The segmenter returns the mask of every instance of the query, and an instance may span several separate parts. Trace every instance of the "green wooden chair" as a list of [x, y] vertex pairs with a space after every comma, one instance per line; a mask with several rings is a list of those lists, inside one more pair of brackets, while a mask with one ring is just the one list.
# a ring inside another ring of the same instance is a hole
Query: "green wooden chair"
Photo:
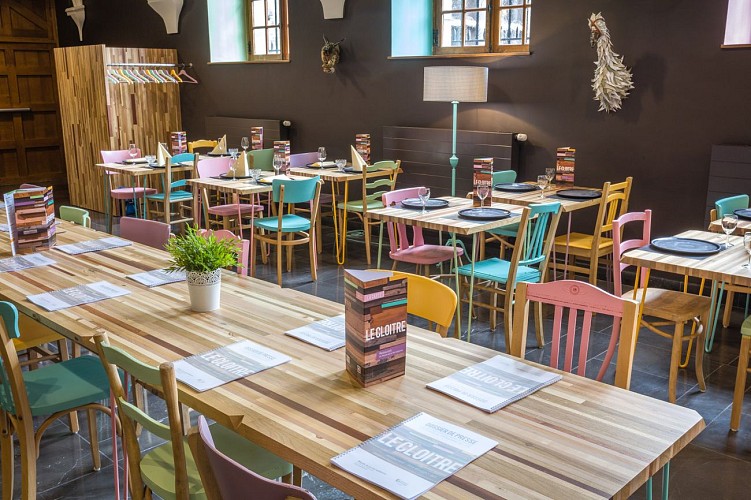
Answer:
[[[506, 248], [513, 248], [513, 244], [508, 240], [515, 238], [518, 228], [518, 223], [491, 230], [483, 233], [480, 245], [480, 260], [484, 259], [486, 250], [485, 246], [488, 241], [498, 241], [500, 245], [500, 253], [499, 257], [503, 259]], [[512, 183], [516, 181], [517, 176], [517, 172], [512, 170], [493, 171], [492, 178], [492, 185], [504, 183]]]
[[[125, 351], [110, 345], [105, 335], [97, 334], [95, 338], [103, 365], [111, 384], [122, 423], [124, 441], [129, 463], [133, 470], [129, 476], [129, 485], [132, 497], [138, 500], [150, 497], [153, 492], [164, 499], [202, 499], [206, 497], [196, 464], [191, 453], [186, 453], [187, 444], [178, 397], [177, 384], [172, 363], [164, 363], [157, 368], [140, 362]], [[292, 466], [269, 452], [223, 426], [214, 423], [211, 427], [211, 434], [218, 449], [242, 465], [269, 479], [284, 477], [289, 483], [292, 473]], [[118, 374], [118, 367], [124, 371], [141, 384], [155, 390], [163, 396], [167, 407], [168, 423], [158, 421], [129, 401]], [[136, 430], [137, 424], [167, 442], [142, 454]]]
[[[3, 498], [11, 498], [14, 480], [14, 432], [18, 438], [23, 481], [21, 489], [23, 499], [36, 499], [37, 478], [36, 462], [40, 449], [40, 441], [47, 428], [60, 417], [79, 410], [87, 410], [93, 466], [94, 470], [99, 470], [101, 465], [98, 441], [95, 409], [111, 415], [110, 409], [98, 402], [110, 399], [110, 390], [107, 377], [98, 359], [93, 356], [82, 356], [47, 365], [28, 371], [21, 370], [13, 340], [20, 337], [18, 326], [19, 316], [17, 308], [9, 302], [0, 301], [0, 355], [2, 359], [0, 366], [0, 439]], [[35, 431], [33, 418], [46, 416]]]
[[[186, 178], [172, 181], [172, 166], [185, 162], [193, 162], [194, 170], [198, 160], [198, 153], [181, 153], [167, 159], [166, 169], [162, 181], [162, 192], [145, 195], [149, 216], [153, 214], [162, 217], [163, 222], [168, 222], [172, 225], [192, 221], [193, 217], [187, 214], [192, 210], [191, 203], [193, 199], [193, 193], [189, 190]], [[169, 218], [166, 216], [169, 210]]]
[[273, 147], [268, 149], [254, 150], [247, 151], [247, 155], [252, 159], [252, 168], [256, 168], [265, 171], [273, 171], [273, 165], [274, 151]]
[[60, 219], [78, 224], [91, 229], [91, 221], [89, 211], [81, 208], [62, 205], [64, 206], [60, 206]]
[[[395, 161], [380, 161], [362, 170], [362, 191], [361, 198], [355, 201], [339, 202], [337, 207], [341, 215], [341, 221], [340, 226], [342, 233], [346, 237], [346, 222], [348, 213], [354, 213], [363, 223], [367, 263], [371, 265], [371, 250], [370, 246], [371, 236], [371, 226], [379, 225], [381, 221], [369, 221], [366, 215], [368, 211], [384, 207], [382, 199], [383, 194], [394, 190], [398, 174], [400, 170], [400, 160]], [[366, 177], [369, 172], [385, 170], [391, 171], [388, 176], [371, 178]]]

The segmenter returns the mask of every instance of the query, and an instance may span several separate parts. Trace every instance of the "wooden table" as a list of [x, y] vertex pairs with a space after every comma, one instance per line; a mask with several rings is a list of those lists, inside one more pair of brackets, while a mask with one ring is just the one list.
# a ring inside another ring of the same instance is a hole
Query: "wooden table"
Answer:
[[[335, 169], [319, 168], [296, 167], [288, 170], [293, 174], [310, 177], [320, 176], [323, 181], [331, 183], [332, 195], [332, 208], [334, 228], [335, 245], [335, 249], [338, 265], [344, 264], [346, 255], [346, 245], [347, 205], [349, 194], [349, 181], [362, 180], [362, 172], [341, 172]], [[391, 175], [392, 170], [376, 170], [366, 174], [367, 179]], [[340, 214], [337, 208], [339, 198], [342, 202], [344, 207]], [[340, 185], [343, 184], [343, 193], [341, 193]], [[339, 217], [341, 217], [341, 222], [337, 222]]]
[[[555, 196], [555, 192], [566, 189], [574, 189], [570, 186], [552, 185], [545, 192], [544, 197], [540, 198], [540, 190], [525, 192], [507, 192], [494, 189], [491, 194], [493, 202], [506, 203], [524, 206], [532, 204], [557, 202], [561, 204], [561, 212], [568, 213], [593, 206], [597, 206], [602, 199], [598, 198], [583, 200], [568, 199]], [[600, 191], [601, 189], [597, 188], [577, 187], [575, 189], [586, 189]]]
[[[751, 221], [742, 219], [739, 218], [737, 227], [732, 234], [736, 235], [741, 236], [746, 232], [751, 230]], [[722, 228], [721, 219], [719, 219], [710, 222], [708, 229], [709, 231], [724, 234], [724, 232]]]
[[[565, 373], [562, 380], [491, 415], [425, 388], [425, 384], [500, 353], [409, 326], [406, 375], [366, 389], [355, 387], [344, 370], [344, 349], [328, 352], [281, 334], [286, 330], [343, 312], [343, 305], [226, 271], [223, 277], [221, 309], [207, 314], [189, 311], [186, 284], [178, 283], [150, 289], [124, 277], [128, 274], [163, 267], [167, 261], [167, 253], [135, 243], [129, 247], [72, 256], [54, 250], [47, 252], [58, 264], [0, 275], [0, 299], [13, 301], [21, 310], [73, 340], [91, 348], [94, 332], [107, 332], [112, 343], [126, 349], [146, 363], [172, 361], [245, 338], [289, 355], [293, 361], [201, 394], [180, 384], [179, 397], [183, 402], [356, 498], [395, 498], [390, 494], [330, 464], [331, 458], [422, 410], [497, 440], [498, 446], [431, 490], [425, 498], [513, 497], [592, 498], [627, 498], [700, 433], [705, 424], [696, 411]], [[131, 295], [49, 313], [25, 300], [26, 295], [104, 279], [133, 291]], [[58, 227], [60, 244], [106, 236], [64, 221]], [[7, 234], [0, 234], [0, 248], [7, 249]]]

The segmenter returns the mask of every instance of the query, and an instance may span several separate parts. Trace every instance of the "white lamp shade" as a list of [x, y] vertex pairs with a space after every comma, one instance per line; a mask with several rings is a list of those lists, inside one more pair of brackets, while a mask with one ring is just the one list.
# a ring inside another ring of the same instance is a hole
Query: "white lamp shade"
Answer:
[[488, 71], [487, 67], [448, 66], [424, 67], [424, 88], [423, 101], [456, 102], [487, 102], [487, 93]]

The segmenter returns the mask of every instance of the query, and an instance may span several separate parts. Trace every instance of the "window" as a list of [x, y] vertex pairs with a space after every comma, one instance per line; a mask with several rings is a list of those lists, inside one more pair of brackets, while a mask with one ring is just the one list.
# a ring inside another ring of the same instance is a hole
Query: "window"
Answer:
[[208, 13], [211, 62], [242, 62], [285, 61], [289, 60], [287, 12], [287, 0], [208, 0]]
[[530, 30], [531, 0], [435, 0], [434, 37], [434, 54], [466, 54], [496, 52], [525, 52], [529, 50]]
[[248, 0], [248, 60], [288, 60], [287, 4], [286, 0]]

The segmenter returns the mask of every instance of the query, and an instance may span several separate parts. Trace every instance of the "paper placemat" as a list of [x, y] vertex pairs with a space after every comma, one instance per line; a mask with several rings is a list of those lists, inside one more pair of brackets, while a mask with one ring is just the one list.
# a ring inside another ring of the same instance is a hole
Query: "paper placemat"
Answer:
[[36, 254], [21, 255], [9, 258], [0, 259], [0, 273], [7, 272], [17, 271], [30, 268], [51, 265], [57, 262], [39, 253], [35, 253]]
[[108, 237], [99, 239], [63, 245], [55, 246], [54, 248], [68, 254], [73, 255], [104, 250], [132, 245], [132, 242], [127, 240], [116, 237]]
[[291, 330], [285, 332], [285, 334], [306, 342], [328, 351], [332, 351], [340, 348], [345, 345], [345, 314], [314, 322], [304, 326]]
[[152, 287], [179, 282], [186, 280], [186, 273], [183, 271], [169, 271], [165, 269], [158, 269], [150, 271], [129, 275], [125, 276], [149, 287]]
[[128, 290], [114, 285], [106, 281], [101, 281], [93, 283], [29, 296], [26, 298], [33, 303], [50, 311], [54, 311], [116, 297], [126, 295], [132, 293]]

